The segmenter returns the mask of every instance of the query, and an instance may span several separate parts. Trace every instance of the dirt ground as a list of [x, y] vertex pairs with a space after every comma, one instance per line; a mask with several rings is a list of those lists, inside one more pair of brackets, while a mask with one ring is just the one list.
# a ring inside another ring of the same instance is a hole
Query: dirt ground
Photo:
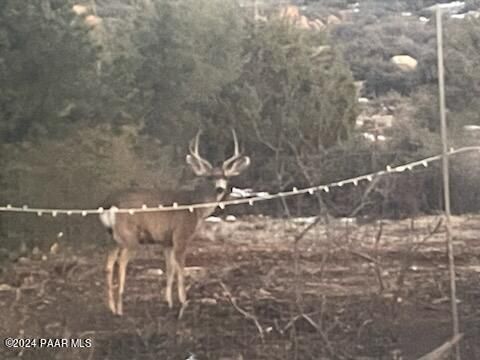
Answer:
[[[0, 337], [92, 339], [92, 347], [60, 349], [9, 349], [0, 344], [0, 359], [174, 359], [178, 360], [333, 359], [415, 359], [447, 341], [452, 335], [444, 228], [437, 217], [359, 225], [346, 219], [315, 226], [295, 245], [294, 239], [312, 219], [275, 219], [251, 216], [231, 222], [209, 223], [203, 235], [191, 245], [187, 259], [188, 305], [170, 310], [164, 300], [164, 264], [161, 249], [152, 246], [144, 247], [129, 265], [124, 303], [125, 316], [117, 317], [109, 313], [105, 303], [104, 262], [107, 249], [98, 245], [75, 247], [61, 242], [49, 251], [37, 252], [5, 268], [0, 277]], [[463, 359], [480, 359], [480, 214], [453, 218], [461, 333], [465, 334], [461, 344]]]

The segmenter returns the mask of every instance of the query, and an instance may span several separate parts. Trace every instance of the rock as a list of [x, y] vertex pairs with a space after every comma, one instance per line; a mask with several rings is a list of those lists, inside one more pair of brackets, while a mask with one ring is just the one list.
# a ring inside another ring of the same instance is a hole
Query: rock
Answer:
[[338, 25], [342, 23], [342, 22], [337, 16], [333, 15], [329, 15], [327, 18], [327, 24], [330, 25]]
[[203, 298], [198, 301], [202, 304], [209, 305], [215, 305], [217, 304], [217, 300], [213, 298]]
[[372, 116], [371, 115], [371, 119], [377, 128], [390, 128], [393, 126], [395, 119], [393, 115], [384, 115], [376, 114]]
[[31, 258], [34, 260], [40, 260], [42, 256], [42, 254], [41, 250], [37, 247], [36, 246], [32, 249]]
[[76, 5], [73, 5], [72, 9], [75, 14], [80, 16], [84, 15], [88, 12], [88, 8], [86, 6], [78, 4], [74, 4]]
[[392, 63], [393, 63], [400, 69], [407, 72], [415, 70], [417, 66], [418, 62], [416, 59], [408, 55], [396, 55], [391, 58]]
[[297, 6], [291, 5], [289, 5], [280, 9], [279, 15], [281, 18], [294, 19], [299, 18], [300, 16], [299, 10]]
[[0, 284], [0, 291], [10, 291], [14, 289], [13, 287], [7, 284]]
[[352, 21], [354, 13], [355, 13], [353, 9], [349, 9], [345, 10], [341, 10], [338, 12], [339, 16], [340, 17], [342, 21], [346, 22], [347, 21]]
[[314, 20], [310, 20], [309, 23], [311, 29], [314, 29], [319, 31], [324, 30], [326, 26], [325, 25], [320, 19], [316, 19]]
[[301, 16], [298, 22], [298, 27], [302, 29], [310, 29], [309, 21], [308, 20], [305, 16]]
[[225, 220], [228, 222], [235, 222], [237, 220], [235, 216], [233, 215], [228, 215]]
[[147, 275], [157, 276], [161, 276], [165, 273], [164, 272], [162, 269], [158, 268], [151, 268], [146, 271]]
[[101, 25], [102, 20], [100, 17], [93, 15], [88, 15], [85, 19], [85, 24], [90, 27], [92, 28], [97, 27], [100, 23]]

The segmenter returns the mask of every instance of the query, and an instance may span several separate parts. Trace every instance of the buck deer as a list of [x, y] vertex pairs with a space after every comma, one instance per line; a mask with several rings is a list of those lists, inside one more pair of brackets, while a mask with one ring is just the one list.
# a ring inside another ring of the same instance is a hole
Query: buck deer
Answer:
[[[240, 153], [236, 133], [232, 129], [234, 144], [234, 155], [223, 162], [222, 167], [214, 167], [199, 154], [199, 146], [200, 130], [189, 145], [189, 153], [186, 157], [186, 161], [197, 177], [208, 178], [192, 191], [177, 191], [147, 190], [143, 189], [122, 191], [111, 195], [106, 200], [103, 207], [107, 210], [100, 214], [100, 220], [112, 236], [118, 246], [108, 254], [106, 264], [106, 278], [108, 294], [108, 305], [113, 314], [123, 315], [122, 297], [124, 292], [127, 265], [135, 251], [141, 244], [163, 244], [166, 266], [166, 288], [165, 297], [169, 307], [173, 306], [172, 295], [172, 288], [176, 273], [177, 277], [178, 299], [183, 304], [186, 300], [186, 295], [184, 281], [184, 270], [187, 245], [191, 241], [203, 220], [215, 210], [215, 206], [196, 209], [149, 212], [140, 212], [132, 214], [115, 212], [120, 208], [127, 208], [156, 207], [160, 205], [185, 204], [217, 202], [225, 198], [229, 193], [228, 178], [238, 175], [250, 165], [250, 158]], [[115, 303], [113, 284], [115, 263], [118, 263], [118, 282], [117, 300]]]

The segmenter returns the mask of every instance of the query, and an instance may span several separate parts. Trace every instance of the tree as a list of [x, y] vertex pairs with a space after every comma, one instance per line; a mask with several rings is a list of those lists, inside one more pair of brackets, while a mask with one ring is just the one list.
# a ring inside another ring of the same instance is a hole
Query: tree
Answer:
[[297, 29], [282, 20], [277, 19], [251, 29], [250, 36], [245, 39], [244, 50], [247, 59], [241, 75], [237, 81], [223, 89], [204, 116], [212, 119], [212, 129], [214, 124], [224, 124], [224, 128], [234, 124], [242, 128], [243, 138], [248, 140], [246, 146], [256, 161], [250, 171], [258, 186], [269, 184], [281, 189], [293, 183], [298, 184], [305, 181], [296, 161], [296, 156], [316, 156], [324, 150], [340, 141], [348, 138], [353, 127], [356, 115], [356, 107], [355, 90], [351, 74], [338, 53], [329, 43], [324, 33]]
[[[444, 31], [445, 37], [444, 51], [446, 104], [448, 109], [448, 116], [449, 126], [453, 128], [460, 128], [464, 125], [471, 124], [480, 125], [478, 114], [480, 110], [477, 99], [480, 88], [480, 76], [477, 70], [480, 65], [480, 39], [479, 35], [480, 27], [480, 19], [468, 19], [461, 22], [446, 22]], [[434, 131], [439, 131], [438, 96], [436, 53], [431, 52], [425, 62], [429, 64], [429, 81], [416, 92], [415, 96], [418, 100], [418, 107], [417, 118]]]
[[200, 108], [225, 85], [233, 81], [239, 76], [242, 66], [241, 57], [244, 23], [237, 4], [233, 1], [209, 0], [184, 0], [177, 2], [162, 0], [149, 3], [149, 11], [140, 11], [136, 21], [136, 29], [132, 36], [132, 42], [135, 49], [130, 59], [123, 59], [131, 62], [134, 76], [132, 87], [138, 88], [138, 96], [135, 100], [142, 104], [142, 112], [138, 117], [145, 120], [145, 132], [158, 137], [166, 144], [178, 143], [183, 147], [199, 125], [198, 113]]
[[96, 49], [92, 44], [86, 28], [73, 12], [71, 8], [73, 2], [48, 0], [29, 2], [21, 2], [13, 0], [5, 0], [0, 3], [0, 81], [2, 85], [0, 92], [0, 141], [5, 142], [19, 141], [31, 134], [55, 133], [59, 134], [65, 126], [72, 122], [93, 117], [98, 84], [96, 80]]

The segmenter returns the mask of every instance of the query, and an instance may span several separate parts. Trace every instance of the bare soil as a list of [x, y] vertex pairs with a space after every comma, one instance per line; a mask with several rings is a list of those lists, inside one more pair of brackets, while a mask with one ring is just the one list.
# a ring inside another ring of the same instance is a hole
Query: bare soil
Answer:
[[[56, 251], [34, 254], [15, 263], [4, 270], [0, 278], [0, 337], [93, 339], [93, 347], [86, 348], [50, 349], [9, 349], [0, 344], [0, 359], [177, 359], [249, 360], [263, 359], [415, 359], [439, 346], [452, 337], [445, 235], [443, 224], [433, 233], [440, 218], [427, 217], [401, 221], [384, 221], [381, 230], [378, 223], [362, 225], [347, 221], [335, 220], [328, 225], [319, 224], [299, 240], [295, 251], [294, 240], [310, 219], [283, 220], [260, 217], [246, 217], [236, 221], [208, 224], [203, 235], [191, 245], [187, 263], [188, 305], [169, 310], [164, 300], [164, 264], [161, 250], [153, 246], [144, 247], [129, 264], [123, 317], [116, 317], [109, 312], [105, 303], [104, 262], [107, 249], [98, 245], [75, 247], [60, 242]], [[461, 333], [465, 334], [461, 344], [463, 359], [480, 359], [480, 215], [453, 218]]]

